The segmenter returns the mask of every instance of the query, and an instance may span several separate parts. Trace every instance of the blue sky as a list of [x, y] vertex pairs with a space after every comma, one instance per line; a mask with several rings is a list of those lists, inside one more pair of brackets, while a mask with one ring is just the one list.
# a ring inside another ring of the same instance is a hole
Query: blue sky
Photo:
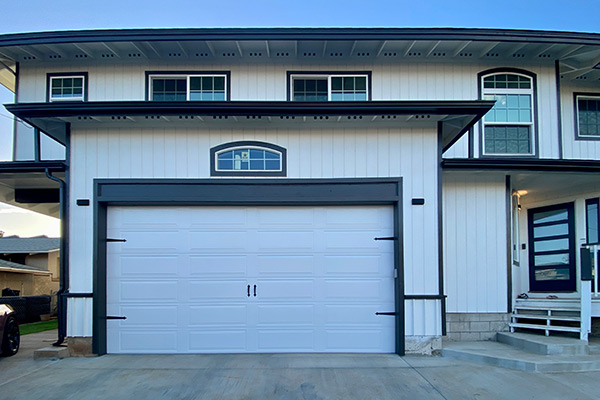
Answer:
[[[157, 1], [153, 0], [106, 0], [96, 1], [74, 0], [21, 0], [3, 2], [0, 13], [0, 34], [38, 31], [111, 28], [218, 27], [452, 27], [530, 29], [593, 32], [600, 33], [600, 0], [424, 0], [360, 0], [220, 0], [216, 1], [182, 0]], [[8, 160], [11, 155], [12, 122], [7, 111], [0, 105], [0, 160]], [[0, 86], [0, 104], [12, 102], [12, 94]]]
[[3, 2], [0, 20], [0, 33], [68, 29], [146, 27], [212, 27], [335, 26], [412, 27], [472, 27], [591, 31], [599, 32], [600, 0], [497, 0], [493, 1], [455, 0], [373, 0], [369, 1], [345, 0], [221, 0], [217, 1], [185, 0], [155, 1], [111, 0], [93, 1], [71, 0], [23, 0]]

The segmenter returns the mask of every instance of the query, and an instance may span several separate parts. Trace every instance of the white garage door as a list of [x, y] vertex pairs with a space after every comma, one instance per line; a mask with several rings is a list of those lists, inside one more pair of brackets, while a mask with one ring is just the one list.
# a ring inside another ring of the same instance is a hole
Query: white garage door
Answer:
[[125, 238], [125, 243], [107, 242], [107, 316], [126, 316], [126, 320], [107, 320], [107, 353], [173, 353], [316, 352], [394, 352], [394, 317], [374, 315], [378, 311], [394, 311], [393, 264], [393, 241], [374, 241], [375, 237], [393, 237], [393, 212], [391, 207], [110, 207], [108, 214], [108, 238]]

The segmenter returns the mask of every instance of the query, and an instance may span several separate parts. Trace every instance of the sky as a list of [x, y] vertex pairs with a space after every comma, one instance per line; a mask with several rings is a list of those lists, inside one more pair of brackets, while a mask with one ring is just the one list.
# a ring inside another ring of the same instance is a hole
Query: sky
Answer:
[[[3, 2], [0, 13], [0, 34], [27, 32], [62, 30], [131, 28], [216, 27], [449, 27], [527, 29], [590, 32], [600, 33], [600, 0], [420, 0], [301, 0], [221, 0], [217, 1], [187, 0], [171, 0], [167, 2], [154, 0], [109, 0], [95, 1], [73, 0], [21, 0]], [[11, 158], [13, 123], [8, 112], [0, 105], [0, 161]], [[0, 230], [9, 231], [7, 221], [18, 214], [22, 220], [26, 214], [4, 213], [5, 208], [0, 204]], [[12, 93], [0, 86], [0, 104], [13, 102]], [[9, 228], [11, 232], [19, 232], [24, 229], [17, 221], [17, 226]], [[39, 222], [40, 235], [47, 228], [46, 222]]]

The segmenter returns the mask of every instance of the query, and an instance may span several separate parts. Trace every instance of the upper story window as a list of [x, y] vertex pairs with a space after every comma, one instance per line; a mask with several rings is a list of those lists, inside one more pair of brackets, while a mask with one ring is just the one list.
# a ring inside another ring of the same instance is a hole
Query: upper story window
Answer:
[[482, 76], [482, 96], [484, 100], [496, 100], [494, 107], [483, 117], [483, 155], [534, 155], [534, 149], [534, 112], [534, 85], [532, 77], [518, 73], [496, 73]]
[[268, 143], [252, 141], [238, 141], [217, 146], [211, 149], [211, 176], [286, 176], [286, 149], [276, 145]]
[[366, 72], [360, 73], [339, 73], [332, 74], [320, 72], [309, 73], [305, 72], [288, 72], [289, 80], [289, 93], [288, 100], [305, 102], [338, 101], [365, 101], [370, 100], [370, 73]]
[[593, 96], [577, 94], [575, 95], [576, 103], [576, 137], [582, 139], [600, 139], [600, 96]]
[[48, 74], [47, 101], [51, 102], [62, 101], [87, 101], [87, 73], [66, 73], [64, 74]]
[[147, 73], [148, 79], [149, 94], [148, 98], [152, 101], [225, 101], [229, 100], [228, 78], [229, 78], [229, 73], [157, 73]]

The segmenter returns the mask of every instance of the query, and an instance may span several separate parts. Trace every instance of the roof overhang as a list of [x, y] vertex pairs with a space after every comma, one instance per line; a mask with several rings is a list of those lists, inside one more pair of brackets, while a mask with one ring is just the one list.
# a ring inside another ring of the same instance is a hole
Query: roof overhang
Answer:
[[324, 127], [337, 128], [351, 127], [356, 128], [370, 128], [439, 127], [442, 134], [442, 146], [445, 151], [453, 144], [493, 107], [494, 101], [382, 101], [360, 102], [325, 102], [313, 103], [278, 101], [191, 102], [153, 102], [141, 101], [62, 103], [29, 103], [7, 104], [6, 108], [16, 116], [41, 130], [59, 142], [65, 144], [69, 129], [105, 127], [155, 127], [161, 124], [199, 128], [215, 126], [246, 128], [274, 129], [283, 127], [306, 128]]
[[512, 190], [528, 201], [534, 201], [547, 198], [557, 198], [567, 196], [584, 195], [600, 190], [600, 181], [598, 177], [600, 170], [600, 161], [590, 160], [554, 160], [548, 159], [522, 160], [514, 159], [443, 159], [442, 165], [445, 175], [462, 174], [484, 176], [487, 181], [496, 171], [499, 176], [509, 176]]
[[441, 167], [445, 170], [498, 171], [509, 172], [513, 171], [532, 172], [554, 172], [577, 173], [600, 173], [600, 161], [592, 160], [539, 159], [525, 159], [512, 158], [508, 159], [444, 159]]
[[8, 70], [14, 70], [17, 63], [22, 66], [49, 65], [64, 66], [67, 62], [71, 67], [115, 63], [150, 63], [154, 60], [212, 65], [219, 64], [280, 63], [284, 65], [321, 62], [325, 61], [333, 64], [436, 62], [498, 64], [511, 65], [553, 65], [558, 60], [562, 79], [596, 81], [600, 78], [600, 70], [596, 67], [600, 61], [600, 34], [533, 30], [438, 28], [221, 28], [217, 29], [138, 29], [41, 32], [0, 35], [0, 83], [15, 88], [15, 77]]
[[7, 267], [0, 265], [0, 272], [10, 272], [18, 274], [42, 275], [52, 275], [52, 273], [48, 271], [42, 271], [31, 268], [11, 267]]
[[480, 41], [495, 40], [522, 42], [557, 43], [596, 44], [600, 43], [600, 34], [562, 31], [502, 29], [452, 28], [169, 28], [143, 29], [109, 29], [36, 32], [0, 35], [0, 46], [41, 45], [68, 43], [155, 41], [244, 40], [248, 41], [281, 40], [445, 40], [467, 40]]
[[65, 175], [66, 167], [65, 163], [60, 161], [38, 162], [0, 162], [0, 202], [9, 204], [53, 217], [59, 217], [59, 185], [54, 181], [49, 179], [46, 175], [46, 171], [51, 172], [54, 176], [64, 179]]

